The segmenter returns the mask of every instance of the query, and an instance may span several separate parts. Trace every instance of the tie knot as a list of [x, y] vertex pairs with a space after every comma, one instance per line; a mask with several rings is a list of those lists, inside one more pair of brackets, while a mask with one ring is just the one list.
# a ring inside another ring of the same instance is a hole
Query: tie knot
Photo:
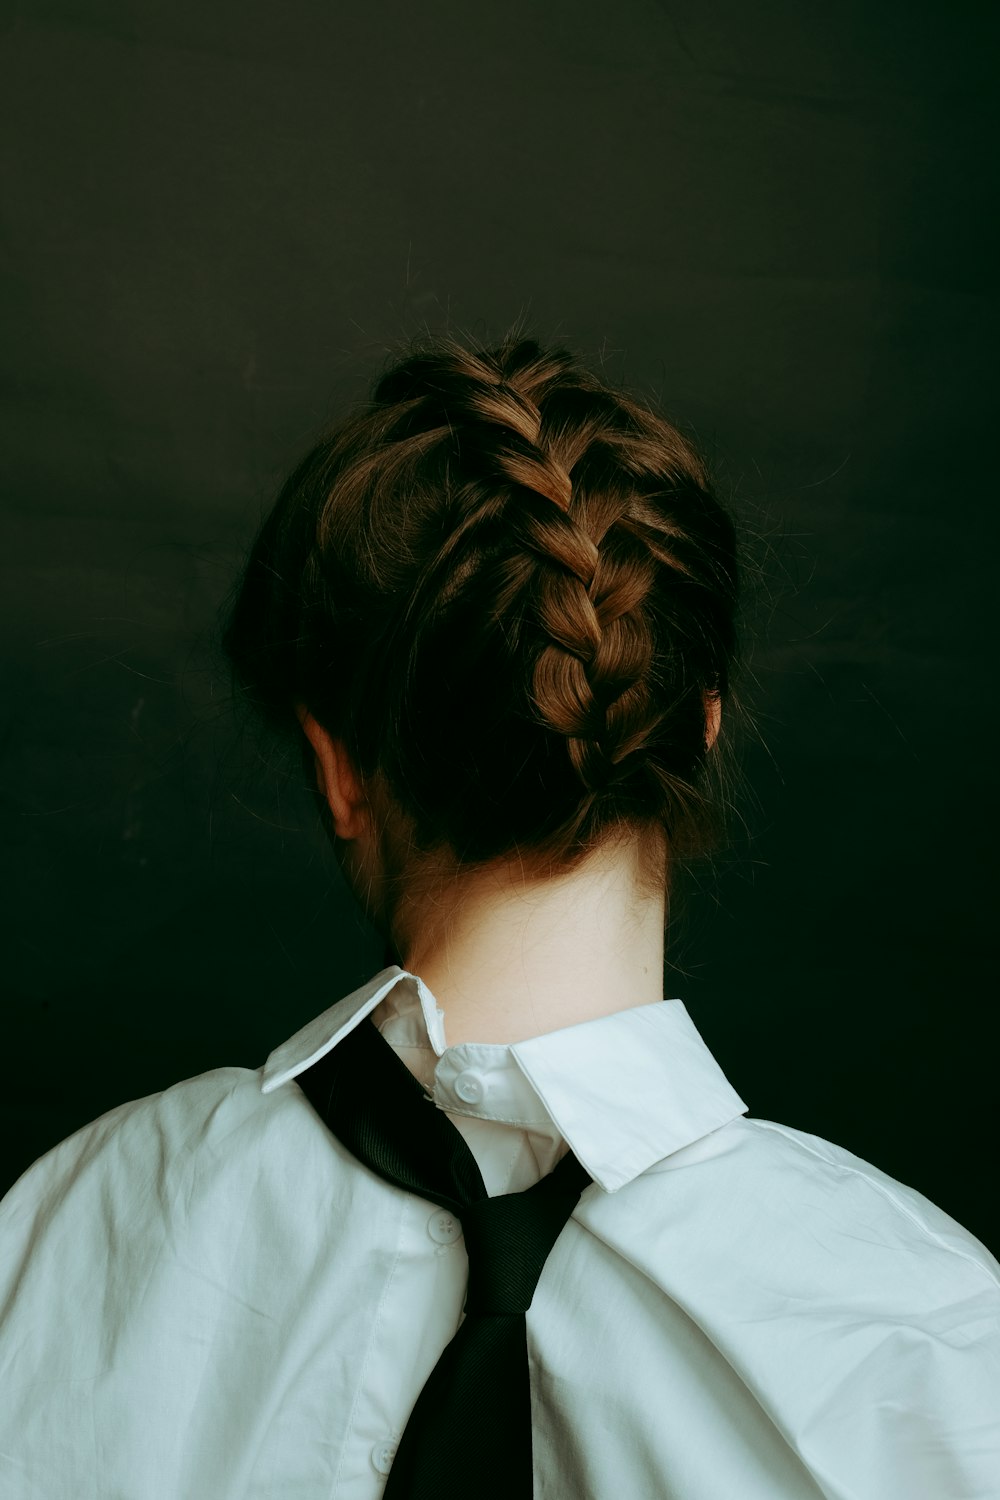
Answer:
[[552, 1172], [524, 1191], [479, 1199], [463, 1206], [460, 1212], [469, 1262], [469, 1280], [465, 1309], [466, 1315], [505, 1316], [524, 1314], [530, 1306], [546, 1259], [590, 1178], [570, 1151], [560, 1161]]

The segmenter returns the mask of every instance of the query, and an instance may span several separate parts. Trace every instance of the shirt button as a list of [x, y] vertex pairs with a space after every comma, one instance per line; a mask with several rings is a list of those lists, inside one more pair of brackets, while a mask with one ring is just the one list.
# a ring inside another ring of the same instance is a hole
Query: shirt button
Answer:
[[481, 1077], [474, 1070], [466, 1070], [459, 1074], [454, 1083], [454, 1089], [459, 1098], [466, 1102], [473, 1103], [478, 1103], [482, 1101], [484, 1093], [484, 1086]]
[[389, 1473], [396, 1452], [397, 1444], [390, 1439], [383, 1439], [375, 1444], [371, 1451], [371, 1460], [376, 1470], [381, 1474], [385, 1475]]
[[428, 1221], [427, 1229], [431, 1238], [440, 1245], [448, 1245], [460, 1238], [463, 1232], [460, 1223], [447, 1211], [441, 1210], [433, 1214]]

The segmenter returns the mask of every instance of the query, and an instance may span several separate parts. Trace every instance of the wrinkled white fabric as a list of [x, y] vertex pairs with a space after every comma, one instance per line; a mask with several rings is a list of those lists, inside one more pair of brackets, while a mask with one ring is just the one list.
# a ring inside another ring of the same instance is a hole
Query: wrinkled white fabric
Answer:
[[653, 1002], [515, 1044], [446, 1044], [444, 1013], [419, 978], [391, 965], [279, 1046], [261, 1069], [219, 1068], [108, 1112], [39, 1158], [0, 1203], [0, 1498], [27, 1500], [378, 1500], [410, 1408], [461, 1318], [468, 1264], [459, 1224], [435, 1204], [385, 1183], [346, 1151], [314, 1113], [294, 1077], [369, 1015], [469, 1142], [491, 1195], [530, 1187], [570, 1147], [593, 1178], [546, 1262], [527, 1320], [536, 1500], [996, 1500], [1000, 1493], [1000, 1265], [976, 1239], [928, 1200], [842, 1149], [797, 1130], [748, 1117], [678, 999]]

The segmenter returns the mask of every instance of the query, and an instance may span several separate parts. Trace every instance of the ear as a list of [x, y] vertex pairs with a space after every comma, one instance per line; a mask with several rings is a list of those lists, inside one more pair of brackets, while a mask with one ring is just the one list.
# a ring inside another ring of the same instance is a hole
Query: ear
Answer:
[[719, 732], [721, 721], [721, 698], [718, 692], [705, 692], [704, 697], [707, 724], [706, 731], [706, 750], [710, 750], [714, 744]]
[[330, 807], [336, 837], [344, 839], [357, 839], [366, 829], [365, 799], [359, 778], [343, 741], [332, 737], [303, 704], [296, 704], [296, 713], [304, 733], [313, 750], [318, 788]]

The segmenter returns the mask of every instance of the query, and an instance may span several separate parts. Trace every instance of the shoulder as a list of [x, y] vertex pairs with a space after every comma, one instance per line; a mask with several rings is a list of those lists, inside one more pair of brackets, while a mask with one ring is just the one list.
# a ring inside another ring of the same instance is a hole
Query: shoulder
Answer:
[[260, 1070], [223, 1066], [179, 1082], [160, 1092], [118, 1105], [71, 1134], [35, 1161], [0, 1200], [0, 1309], [10, 1286], [52, 1271], [65, 1260], [69, 1276], [120, 1243], [124, 1226], [135, 1255], [143, 1247], [151, 1253], [198, 1219], [203, 1205], [234, 1207], [242, 1195], [289, 1192], [289, 1165], [311, 1149], [329, 1156], [329, 1139], [299, 1090], [290, 1087], [262, 1094]]
[[926, 1196], [843, 1147], [799, 1129], [763, 1119], [749, 1118], [737, 1122], [742, 1156], [754, 1162], [752, 1176], [762, 1193], [762, 1210], [780, 1213], [783, 1224], [798, 1222], [804, 1232], [816, 1233], [816, 1220], [824, 1220], [832, 1242], [843, 1254], [851, 1244], [866, 1258], [876, 1258], [881, 1251], [907, 1252], [931, 1258], [941, 1271], [992, 1293], [1000, 1292], [1000, 1265], [987, 1248], [970, 1232]]
[[[61, 1492], [93, 1497], [131, 1493], [186, 1494], [191, 1451], [214, 1455], [218, 1421], [252, 1428], [252, 1416], [273, 1406], [268, 1372], [280, 1366], [304, 1305], [302, 1288], [322, 1285], [330, 1257], [330, 1219], [340, 1210], [348, 1216], [360, 1192], [328, 1130], [294, 1083], [262, 1094], [260, 1072], [227, 1066], [183, 1081], [159, 1093], [121, 1104], [66, 1138], [27, 1169], [0, 1204], [0, 1472], [18, 1472], [25, 1496], [48, 1497], [65, 1477]], [[80, 1454], [94, 1456], [81, 1473]], [[241, 1399], [232, 1406], [235, 1379]]]
[[737, 1281], [773, 1285], [780, 1295], [835, 1294], [861, 1298], [878, 1287], [889, 1302], [938, 1307], [949, 1295], [968, 1310], [970, 1298], [982, 1297], [995, 1314], [1000, 1308], [1000, 1264], [978, 1239], [930, 1199], [844, 1148], [796, 1128], [761, 1119], [740, 1117], [700, 1141], [663, 1159], [630, 1185], [654, 1219], [662, 1212], [668, 1223], [684, 1222], [686, 1241]]
[[752, 1360], [758, 1345], [792, 1360], [830, 1361], [831, 1372], [860, 1365], [877, 1347], [880, 1360], [905, 1347], [913, 1360], [917, 1345], [935, 1346], [934, 1366], [944, 1378], [955, 1352], [963, 1372], [979, 1361], [996, 1397], [1000, 1394], [1000, 1264], [972, 1233], [924, 1196], [845, 1149], [808, 1133], [769, 1121], [739, 1117], [690, 1146], [668, 1155], [615, 1194], [586, 1194], [577, 1216], [691, 1315], [720, 1347], [731, 1344]]
[[143, 1180], [152, 1171], [176, 1170], [196, 1147], [234, 1119], [250, 1119], [256, 1111], [259, 1075], [243, 1068], [219, 1068], [181, 1081], [163, 1091], [117, 1105], [72, 1133], [35, 1161], [12, 1186], [0, 1203], [5, 1221], [36, 1208], [46, 1196], [56, 1192], [61, 1199], [72, 1192], [75, 1184], [100, 1174]]
[[[63, 1400], [102, 1381], [107, 1401], [130, 1380], [160, 1381], [160, 1397], [183, 1405], [185, 1382], [197, 1365], [198, 1339], [191, 1340], [191, 1317], [205, 1330], [231, 1316], [234, 1295], [252, 1306], [267, 1298], [278, 1265], [293, 1286], [308, 1278], [328, 1247], [329, 1211], [358, 1191], [334, 1140], [299, 1088], [292, 1085], [262, 1094], [260, 1071], [226, 1066], [177, 1083], [162, 1092], [121, 1104], [69, 1136], [30, 1166], [0, 1202], [0, 1387], [13, 1394], [0, 1418], [0, 1447], [22, 1427], [37, 1435], [55, 1421], [75, 1422]], [[301, 1213], [303, 1181], [319, 1207], [311, 1215]], [[40, 1381], [52, 1394], [44, 1409], [32, 1412]]]
[[585, 1194], [578, 1217], [636, 1268], [722, 1357], [814, 1471], [837, 1477], [837, 1493], [865, 1495], [888, 1493], [878, 1476], [913, 1497], [992, 1494], [1000, 1466], [996, 1417], [1000, 1395], [1000, 1266], [983, 1244], [931, 1201], [840, 1146], [784, 1125], [742, 1117], [660, 1161], [615, 1194]]

